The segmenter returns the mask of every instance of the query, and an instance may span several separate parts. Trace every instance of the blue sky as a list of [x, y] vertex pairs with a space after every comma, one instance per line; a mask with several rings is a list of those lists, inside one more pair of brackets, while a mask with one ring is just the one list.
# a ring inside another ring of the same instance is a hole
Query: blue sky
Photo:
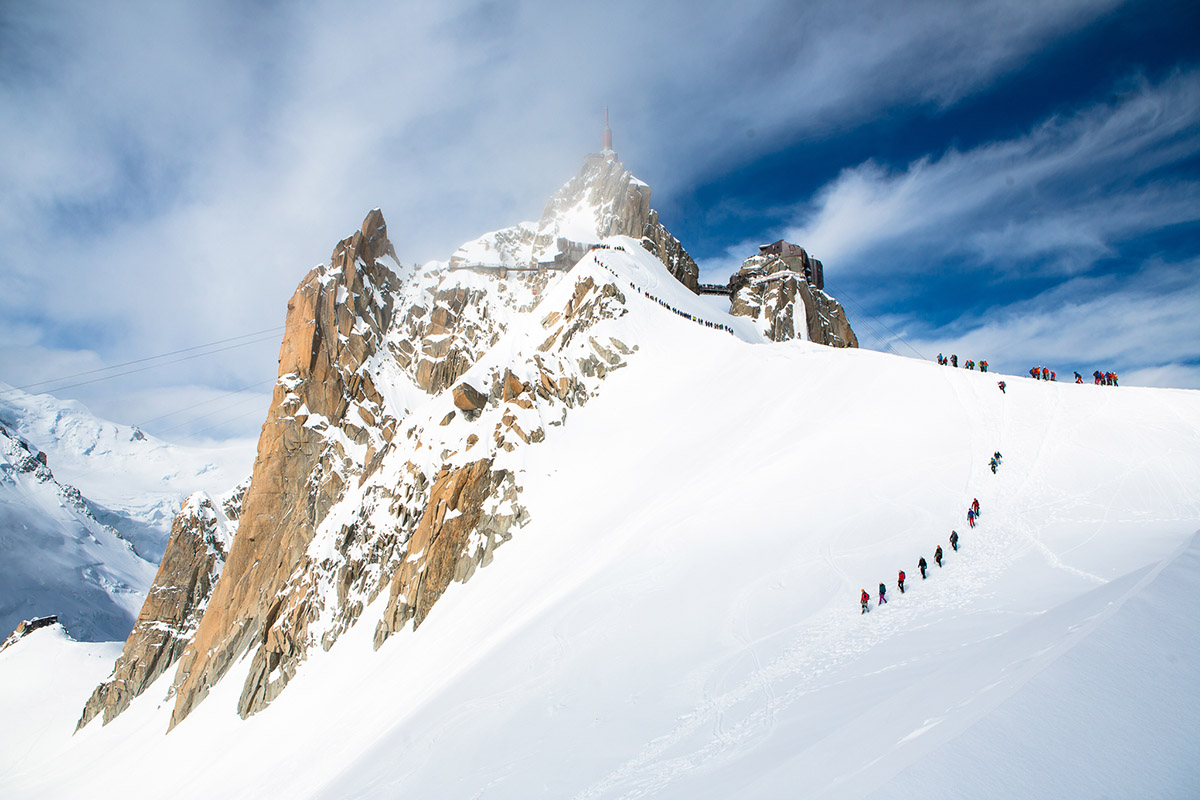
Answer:
[[[1200, 388], [1200, 12], [1187, 2], [841, 2], [613, 2], [602, 4], [536, 2], [356, 3], [9, 3], [0, 10], [0, 381], [20, 386], [279, 326], [294, 285], [378, 204], [403, 261], [445, 258], [461, 241], [539, 214], [545, 200], [597, 145], [604, 105], [612, 109], [616, 148], [627, 165], [653, 187], [653, 204], [713, 281], [722, 282], [759, 243], [786, 236], [823, 260], [831, 289], [849, 307], [864, 346], [932, 356], [951, 351], [1018, 373], [1039, 362], [1059, 371], [1114, 369], [1126, 384]], [[172, 438], [254, 436], [265, 410], [278, 342], [262, 335], [220, 353], [57, 391], [103, 373], [36, 387], [81, 400], [98, 413]]]

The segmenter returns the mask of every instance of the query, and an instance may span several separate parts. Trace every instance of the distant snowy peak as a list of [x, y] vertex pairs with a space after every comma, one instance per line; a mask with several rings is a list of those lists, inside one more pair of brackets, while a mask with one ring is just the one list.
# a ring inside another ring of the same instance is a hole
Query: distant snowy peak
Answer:
[[0, 628], [11, 631], [22, 619], [56, 614], [76, 639], [93, 640], [121, 638], [127, 634], [137, 607], [153, 573], [153, 565], [143, 560], [115, 529], [102, 523], [92, 512], [91, 505], [76, 487], [56, 481], [42, 451], [0, 424], [0, 553]]
[[0, 382], [0, 422], [26, 439], [40, 444], [55, 461], [55, 465], [77, 462], [82, 459], [99, 460], [119, 451], [139, 452], [155, 443], [135, 426], [126, 426], [97, 418], [78, 401], [62, 400], [47, 394], [29, 394]]
[[87, 496], [97, 517], [121, 532], [146, 557], [156, 560], [163, 552], [172, 519], [183, 497], [199, 489], [214, 493], [225, 491], [250, 469], [253, 459], [252, 443], [241, 442], [214, 447], [193, 447], [169, 443], [142, 432], [139, 428], [98, 418], [80, 403], [43, 394], [29, 394], [0, 383], [0, 424], [35, 446], [60, 480], [77, 487]]

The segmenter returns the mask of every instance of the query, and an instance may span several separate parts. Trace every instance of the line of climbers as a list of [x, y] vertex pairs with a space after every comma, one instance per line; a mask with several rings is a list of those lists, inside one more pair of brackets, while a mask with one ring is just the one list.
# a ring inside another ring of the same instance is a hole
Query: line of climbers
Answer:
[[[631, 288], [675, 314], [704, 327], [724, 331], [732, 335], [735, 333], [729, 325], [712, 322], [679, 310], [627, 280]], [[597, 258], [597, 263], [616, 277], [621, 278], [612, 268]], [[624, 250], [619, 245], [611, 249]], [[597, 248], [607, 248], [607, 245], [598, 245]]]
[[[1056, 381], [1056, 372], [1044, 366], [1034, 366], [1028, 371], [1033, 380]], [[1118, 377], [1115, 372], [1103, 372], [1096, 370], [1093, 374], [1095, 384], [1117, 386]], [[957, 356], [953, 354], [947, 358], [939, 353], [936, 362], [940, 365], [958, 366]], [[969, 361], [964, 362], [964, 367], [968, 369], [975, 369], [977, 365], [980, 372], [988, 372], [988, 362], [984, 360], [979, 362]], [[1079, 384], [1085, 383], [1079, 371], [1074, 371], [1074, 383]], [[1004, 390], [1002, 382], [1000, 390]]]
[[[974, 528], [980, 515], [980, 506], [977, 498], [973, 498], [972, 503], [968, 506], [967, 517], [970, 527]], [[860, 599], [861, 609], [860, 615], [870, 612], [870, 594], [864, 589], [861, 593]], [[886, 594], [887, 586], [882, 581], [879, 585], [879, 592], [877, 605], [880, 606], [887, 603]], [[918, 563], [918, 568], [921, 574], [922, 580], [926, 579], [928, 566], [925, 556], [920, 556]], [[958, 551], [959, 537], [957, 531], [952, 530], [948, 540], [954, 552]], [[940, 544], [936, 547], [934, 554], [934, 560], [939, 568], [943, 566], [942, 562], [944, 557], [942, 548]], [[901, 593], [905, 593], [905, 572], [901, 569], [898, 574], [898, 586]], [[999, 462], [1000, 455], [998, 451], [993, 459], [993, 473], [995, 470], [995, 464]]]
[[[1103, 372], [1096, 370], [1093, 375], [1095, 385], [1106, 385], [1117, 386], [1118, 375], [1113, 372]], [[1030, 369], [1030, 375], [1036, 380], [1043, 380], [1056, 381], [1056, 373], [1045, 367], [1038, 367], [1036, 366]], [[1075, 384], [1084, 384], [1083, 376], [1077, 371], [1073, 371]]]
[[1034, 380], [1052, 381], [1056, 381], [1056, 373], [1048, 368], [1043, 366], [1034, 366], [1029, 371]]
[[[958, 367], [958, 360], [957, 355], [953, 354], [946, 358], [940, 352], [937, 358], [937, 364], [945, 366]], [[977, 363], [972, 360], [966, 360], [963, 366], [969, 370], [974, 370], [977, 366], [980, 372], [988, 372], [988, 363], [985, 359]]]

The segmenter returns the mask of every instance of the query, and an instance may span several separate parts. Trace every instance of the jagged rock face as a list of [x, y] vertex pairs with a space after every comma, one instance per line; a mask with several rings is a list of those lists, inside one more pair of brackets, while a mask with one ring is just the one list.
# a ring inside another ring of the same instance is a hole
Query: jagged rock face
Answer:
[[[589, 401], [602, 381], [636, 351], [596, 326], [629, 313], [620, 287], [594, 271], [565, 288], [561, 271], [460, 268], [490, 257], [504, 264], [527, 264], [540, 244], [575, 235], [583, 218], [585, 240], [632, 233], [695, 285], [695, 264], [649, 208], [649, 190], [611, 156], [591, 157], [580, 174], [551, 200], [541, 223], [516, 226], [469, 243], [447, 264], [433, 263], [401, 278], [387, 266], [396, 260], [378, 209], [334, 251], [330, 264], [308, 274], [288, 305], [287, 331], [280, 352], [280, 376], [262, 434], [251, 484], [242, 502], [240, 529], [195, 635], [180, 657], [172, 689], [176, 697], [171, 727], [185, 718], [236, 660], [249, 653], [250, 665], [237, 708], [243, 717], [263, 709], [285, 688], [314, 645], [329, 649], [385, 590], [387, 606], [375, 623], [377, 647], [409, 621], [421, 625], [450, 583], [467, 580], [530, 516], [521, 505], [518, 449], [544, 441], [546, 425], [563, 425], [568, 411]], [[494, 347], [519, 318], [524, 345], [516, 349]], [[535, 306], [545, 310], [540, 330], [528, 322]], [[172, 659], [174, 643], [157, 644]]]
[[759, 255], [748, 259], [730, 281], [733, 291], [730, 314], [756, 319], [764, 335], [775, 342], [800, 338], [834, 347], [858, 347], [858, 340], [850, 326], [843, 308], [834, 298], [810, 285], [805, 276], [780, 257]]
[[[634, 351], [614, 339], [605, 344], [583, 334], [598, 322], [624, 314], [624, 299], [610, 283], [599, 286], [590, 277], [579, 281], [561, 310], [550, 313], [543, 324], [556, 344], [553, 354], [542, 352], [522, 363], [488, 369], [486, 380], [461, 384], [446, 393], [446, 411], [470, 415], [471, 425], [447, 428], [440, 410], [394, 439], [377, 468], [352, 489], [324, 523], [294, 577], [269, 610], [266, 631], [256, 652], [237, 709], [244, 717], [263, 709], [284, 689], [313, 645], [329, 649], [386, 588], [389, 592], [386, 610], [376, 625], [376, 648], [408, 622], [420, 625], [451, 582], [468, 580], [530, 515], [518, 502], [520, 487], [513, 472], [494, 466], [496, 455], [544, 440], [543, 419], [561, 425], [567, 410], [587, 401], [604, 375], [625, 365], [622, 356]], [[491, 439], [480, 438], [478, 432], [492, 430]], [[479, 453], [477, 460], [466, 461], [469, 452]]]
[[451, 264], [479, 263], [512, 266], [528, 266], [552, 261], [559, 236], [580, 243], [595, 243], [611, 236], [623, 235], [642, 240], [644, 246], [664, 263], [673, 276], [694, 292], [698, 286], [698, 267], [679, 241], [663, 226], [650, 206], [651, 188], [635, 177], [612, 152], [589, 155], [578, 174], [565, 184], [549, 199], [538, 223], [527, 222], [487, 234], [459, 249], [451, 259]]
[[[645, 247], [658, 258], [678, 280], [694, 292], [698, 286], [698, 267], [679, 241], [659, 221], [657, 212], [650, 208], [651, 188], [635, 177], [612, 153], [590, 156], [577, 176], [567, 183], [548, 201], [538, 231], [543, 236], [564, 236], [569, 239], [577, 239], [590, 233], [586, 224], [594, 224], [594, 238], [584, 241], [597, 241], [610, 236], [623, 235], [642, 240]], [[590, 217], [585, 224], [572, 221], [581, 216]]]
[[99, 685], [85, 705], [77, 730], [101, 714], [105, 725], [119, 714], [178, 659], [195, 632], [223, 566], [236, 528], [237, 513], [248, 483], [244, 483], [216, 504], [203, 491], [188, 498], [174, 521], [168, 544], [153, 583], [131, 632], [109, 678]]
[[517, 488], [509, 471], [492, 469], [492, 459], [476, 461], [461, 468], [444, 470], [434, 481], [426, 508], [407, 547], [414, 555], [405, 559], [392, 581], [387, 609], [377, 626], [375, 640], [376, 647], [411, 619], [415, 628], [423, 622], [433, 605], [453, 581], [465, 582], [479, 565], [488, 566], [497, 546], [511, 538], [510, 530], [522, 521], [524, 512], [516, 503]]
[[677, 279], [693, 292], [697, 292], [699, 284], [699, 269], [697, 265], [678, 240], [659, 222], [657, 211], [651, 210], [642, 231], [642, 245], [659, 259]]
[[650, 187], [633, 176], [613, 154], [599, 154], [588, 157], [579, 173], [558, 190], [547, 202], [538, 229], [539, 235], [581, 240], [583, 236], [591, 236], [593, 241], [616, 235], [641, 237], [650, 213]]
[[527, 312], [553, 276], [545, 273], [515, 273], [497, 281], [486, 279], [491, 285], [464, 285], [457, 280], [464, 276], [443, 274], [440, 280], [435, 277], [436, 269], [421, 276], [408, 286], [397, 302], [403, 313], [395, 322], [387, 338], [390, 353], [410, 379], [423, 393], [436, 394], [454, 384], [499, 338], [510, 314]]
[[368, 361], [380, 348], [392, 320], [393, 301], [400, 279], [380, 260], [395, 255], [378, 208], [368, 215], [359, 232], [337, 244], [328, 267], [317, 267], [306, 276], [289, 303], [285, 333], [280, 352], [280, 376], [260, 439], [252, 480], [244, 500], [240, 531], [195, 637], [183, 655], [175, 681], [177, 699], [172, 725], [181, 720], [254, 639], [266, 639], [278, 613], [277, 597], [299, 567], [316, 527], [356, 474], [361, 474], [369, 453], [385, 447], [387, 426], [372, 424], [392, 415], [374, 384]]

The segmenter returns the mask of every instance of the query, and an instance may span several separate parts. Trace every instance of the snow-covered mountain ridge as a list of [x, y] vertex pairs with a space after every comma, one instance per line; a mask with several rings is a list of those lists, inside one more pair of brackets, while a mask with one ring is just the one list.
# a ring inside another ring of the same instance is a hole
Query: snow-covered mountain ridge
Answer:
[[77, 487], [57, 481], [45, 453], [0, 423], [0, 631], [10, 632], [24, 619], [56, 613], [78, 638], [87, 640], [118, 639], [127, 635], [154, 570], [153, 565], [139, 556], [118, 531], [100, 521]]
[[[253, 659], [239, 659], [205, 702], [166, 737], [168, 675], [106, 727], [90, 726], [71, 738], [79, 703], [43, 725], [58, 765], [52, 773], [0, 765], [0, 789], [12, 797], [112, 784], [128, 796], [148, 795], [195, 762], [223, 764], [180, 789], [181, 795], [294, 793], [302, 796], [735, 797], [904, 795], [917, 782], [928, 795], [988, 797], [1186, 795], [1198, 778], [1185, 748], [1196, 730], [1196, 655], [1185, 599], [1200, 586], [1193, 536], [1200, 524], [1200, 400], [1195, 392], [1047, 384], [1010, 376], [1002, 395], [994, 377], [866, 351], [835, 350], [805, 343], [755, 344], [689, 322], [629, 293], [624, 335], [641, 346], [583, 409], [525, 453], [520, 500], [531, 520], [466, 587], [450, 587], [419, 629], [395, 633], [376, 651], [371, 624], [352, 625], [327, 653], [318, 648], [275, 701], [248, 724], [233, 713]], [[884, 580], [892, 587], [890, 604], [860, 617], [856, 595]], [[1007, 764], [994, 783], [973, 782], [959, 743], [983, 764]], [[1060, 710], [1083, 706], [1101, 717], [1073, 724], [1087, 728], [1086, 745]], [[980, 527], [967, 530], [964, 511], [973, 496], [982, 502]], [[0, 677], [20, 665], [20, 646], [0, 655]], [[389, 601], [382, 592], [361, 614], [377, 618]], [[944, 568], [932, 565], [932, 549], [939, 541], [948, 552]], [[963, 534], [959, 554], [945, 544], [951, 527]], [[908, 594], [893, 588], [900, 567], [909, 572]], [[929, 558], [931, 578], [921, 582], [915, 560]], [[1005, 461], [994, 476], [986, 461], [998, 449]], [[1131, 673], [1124, 668], [1137, 653], [1153, 654]]]
[[[921, 789], [946, 796], [1072, 796], [1146, 789], [1185, 796], [1200, 780], [1181, 745], [1198, 731], [1195, 647], [1169, 640], [1187, 614], [1171, 593], [1200, 585], [1194, 535], [1200, 524], [1200, 395], [1188, 392], [1048, 384], [989, 375], [799, 340], [770, 342], [759, 318], [728, 315], [695, 296], [638, 236], [609, 236], [566, 271], [429, 267], [402, 275], [378, 210], [300, 285], [290, 303], [278, 383], [236, 532], [210, 596], [173, 606], [170, 643], [130, 639], [113, 675], [94, 691], [84, 717], [104, 711], [105, 724], [74, 729], [86, 692], [20, 728], [50, 746], [0, 763], [0, 794], [72, 794], [106, 785], [128, 797], [171, 790], [183, 796], [300, 794], [305, 796], [664, 797], [894, 796]], [[1055, 754], [1039, 783], [980, 784], [931, 771], [960, 740], [975, 751], [1000, 738], [999, 760], [1030, 751]], [[51, 657], [98, 678], [91, 662], [51, 629], [0, 653], [0, 708], [19, 708], [7, 677], [27, 680]], [[1128, 694], [1155, 710], [1130, 737], [1110, 722], [1091, 728], [1087, 748], [1064, 746], [1054, 702], [1101, 708]], [[154, 587], [173, 598], [183, 576], [213, 576], [206, 548], [194, 546]], [[860, 617], [857, 592], [894, 581], [899, 568], [909, 572], [909, 592]], [[915, 566], [956, 527], [964, 545], [922, 582]], [[1123, 670], [1130, 648], [1181, 666], [1132, 682]], [[1150, 785], [1134, 767], [1151, 756], [1121, 750], [1126, 738], [1169, 755]], [[1069, 654], [1084, 643], [1100, 656], [1102, 675], [1082, 675]], [[1066, 675], [1049, 703], [1025, 700], [1045, 675]], [[981, 526], [964, 528], [970, 498], [981, 500]], [[987, 461], [998, 450], [1005, 460], [994, 475]], [[785, 292], [750, 298], [779, 305]]]
[[[507, 455], [544, 441], [547, 426], [563, 426], [568, 412], [594, 397], [607, 374], [623, 367], [638, 346], [598, 332], [628, 312], [626, 293], [600, 265], [600, 253], [619, 254], [675, 300], [668, 305], [698, 322], [705, 308], [682, 282], [695, 281], [694, 265], [649, 209], [649, 189], [610, 154], [589, 157], [580, 173], [552, 197], [538, 226], [521, 224], [463, 247], [450, 262], [401, 275], [380, 210], [371, 211], [359, 231], [339, 244], [328, 263], [307, 275], [289, 306], [275, 398], [264, 429], [241, 528], [209, 608], [176, 669], [174, 726], [184, 719], [243, 654], [252, 652], [254, 664], [237, 706], [243, 716], [256, 713], [280, 694], [316, 645], [330, 649], [382, 592], [390, 598], [374, 629], [377, 646], [410, 621], [419, 626], [451, 582], [467, 580], [529, 517], [520, 501], [519, 457]], [[737, 327], [757, 342], [762, 337], [746, 323]], [[612, 235], [627, 229], [641, 239]], [[491, 252], [492, 263], [471, 260]]]
[[97, 518], [118, 530], [143, 557], [157, 563], [163, 553], [173, 519], [185, 497], [198, 490], [215, 494], [226, 491], [246, 475], [254, 457], [244, 442], [208, 447], [186, 446], [165, 442], [132, 426], [123, 425], [98, 418], [78, 402], [61, 400], [49, 395], [29, 394], [0, 383], [0, 424], [46, 453], [49, 465], [59, 479], [82, 490]]

